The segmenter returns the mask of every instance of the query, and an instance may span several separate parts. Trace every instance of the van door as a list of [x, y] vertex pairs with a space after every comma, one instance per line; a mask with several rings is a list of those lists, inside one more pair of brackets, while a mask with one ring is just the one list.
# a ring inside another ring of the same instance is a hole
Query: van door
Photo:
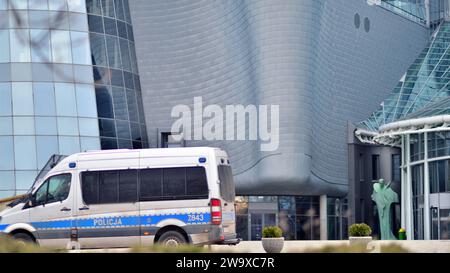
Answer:
[[140, 244], [140, 232], [139, 205], [137, 197], [138, 169], [133, 169], [115, 170], [83, 171], [80, 174], [80, 190], [77, 195], [76, 208], [77, 219], [76, 223], [78, 240], [81, 248], [131, 247]]
[[236, 236], [236, 228], [235, 209], [234, 205], [235, 197], [235, 187], [232, 172], [231, 165], [219, 165], [218, 170], [220, 185], [220, 192], [222, 200], [222, 222], [224, 233], [225, 239], [234, 239]]
[[70, 240], [70, 233], [72, 226], [73, 198], [74, 194], [74, 183], [72, 183], [72, 173], [65, 173], [52, 176], [45, 181], [35, 192], [32, 197], [33, 206], [29, 208], [31, 224], [37, 229], [39, 244], [44, 247], [61, 248], [66, 248]]

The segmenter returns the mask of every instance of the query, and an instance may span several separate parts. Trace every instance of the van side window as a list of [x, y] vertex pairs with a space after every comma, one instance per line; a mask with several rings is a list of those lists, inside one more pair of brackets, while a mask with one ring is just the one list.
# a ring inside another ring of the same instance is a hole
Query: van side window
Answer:
[[140, 171], [140, 201], [165, 200], [201, 199], [205, 199], [208, 198], [208, 187], [205, 168], [201, 167], [181, 167], [177, 168], [168, 168], [146, 169]]
[[71, 174], [61, 174], [48, 178], [35, 193], [35, 201], [36, 205], [40, 205], [64, 200], [68, 197], [70, 190], [71, 178]]
[[93, 204], [101, 204], [122, 203], [137, 202], [137, 187], [138, 179], [137, 170], [115, 170], [111, 171], [90, 171], [81, 173], [82, 185], [82, 194], [84, 202], [88, 205]]

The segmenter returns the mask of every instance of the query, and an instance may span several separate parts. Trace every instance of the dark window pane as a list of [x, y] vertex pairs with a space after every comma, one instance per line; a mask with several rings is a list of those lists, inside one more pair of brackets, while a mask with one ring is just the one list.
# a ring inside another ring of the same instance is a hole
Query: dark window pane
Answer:
[[99, 124], [100, 136], [107, 137], [116, 137], [115, 125], [115, 121], [114, 120], [100, 119], [99, 120]]
[[118, 172], [116, 171], [104, 171], [99, 173], [99, 203], [117, 203], [118, 201]]
[[115, 7], [116, 18], [120, 19], [125, 21], [125, 17], [122, 2], [122, 0], [116, 0], [114, 1]]
[[148, 199], [158, 197], [162, 197], [162, 169], [146, 169], [140, 171], [140, 197], [144, 199]]
[[101, 1], [99, 0], [87, 0], [86, 3], [87, 12], [93, 14], [101, 15], [102, 14], [101, 7]]
[[133, 149], [141, 149], [143, 148], [142, 143], [142, 142], [137, 141], [133, 141]]
[[134, 89], [134, 87], [133, 74], [132, 74], [128, 72], [124, 71], [124, 75], [125, 87], [129, 89]]
[[187, 195], [190, 196], [203, 196], [207, 199], [208, 193], [208, 188], [205, 169], [202, 167], [189, 167], [191, 168], [186, 168], [186, 185]]
[[128, 39], [132, 41], [134, 41], [134, 36], [132, 28], [133, 27], [129, 24], [127, 24]]
[[113, 98], [114, 104], [114, 112], [116, 119], [124, 120], [128, 120], [129, 119], [128, 115], [127, 104], [126, 98], [125, 89], [117, 87], [112, 87]]
[[118, 36], [117, 31], [116, 21], [113, 19], [108, 18], [104, 17], [103, 19], [104, 21], [105, 33], [111, 35]]
[[98, 178], [99, 177], [98, 172], [83, 172], [81, 176], [82, 178], [82, 196], [85, 204], [89, 205], [90, 204], [97, 204], [99, 195]]
[[108, 69], [101, 67], [94, 66], [93, 70], [93, 74], [95, 83], [100, 84], [110, 85], [110, 80], [109, 69]]
[[101, 149], [104, 150], [117, 149], [117, 140], [115, 139], [107, 138], [103, 138], [102, 136], [101, 141]]
[[127, 139], [131, 139], [130, 128], [129, 122], [116, 120], [117, 132], [117, 136], [118, 138]]
[[123, 0], [123, 5], [125, 17], [125, 20], [130, 23], [131, 23], [131, 17], [129, 7], [128, 0]]
[[133, 149], [132, 141], [131, 140], [127, 140], [119, 139], [118, 142], [118, 148], [121, 149]]
[[[107, 51], [108, 57], [109, 66], [115, 68], [121, 68], [121, 64], [120, 51], [118, 38], [109, 36], [106, 36]], [[114, 74], [112, 77], [112, 81], [114, 81]]]
[[139, 122], [138, 111], [137, 103], [136, 101], [135, 92], [132, 90], [127, 89], [127, 101], [129, 116], [130, 121], [133, 122]]
[[123, 87], [124, 85], [123, 75], [121, 70], [119, 70], [111, 69], [111, 84], [114, 86]]
[[104, 35], [92, 34], [90, 34], [90, 41], [91, 47], [92, 61], [93, 65], [107, 66], [106, 51], [106, 47]]
[[117, 21], [117, 26], [119, 37], [126, 39], [127, 39], [127, 34], [126, 23], [119, 21]]
[[111, 91], [106, 87], [104, 86], [97, 86], [95, 87], [96, 95], [96, 101], [97, 105], [98, 117], [103, 118], [114, 118], [113, 109], [113, 103]]
[[122, 63], [122, 67], [123, 69], [128, 71], [132, 71], [131, 66], [130, 52], [129, 45], [127, 41], [123, 39], [119, 39], [121, 53]]
[[137, 200], [137, 181], [138, 177], [137, 174], [137, 170], [125, 170], [123, 171], [119, 171], [119, 202], [136, 202]]
[[115, 17], [114, 10], [114, 5], [113, 0], [102, 0], [102, 4], [103, 14], [105, 16], [111, 17]]
[[134, 74], [133, 75], [134, 79], [135, 89], [141, 91], [140, 80], [138, 75]]
[[139, 124], [133, 123], [130, 124], [131, 129], [132, 139], [134, 141], [141, 141], [140, 127]]
[[102, 17], [93, 15], [88, 15], [88, 19], [89, 31], [94, 32], [100, 33], [104, 33], [104, 30]]
[[163, 194], [165, 197], [180, 196], [184, 196], [186, 195], [185, 172], [185, 168], [168, 168], [163, 170]]

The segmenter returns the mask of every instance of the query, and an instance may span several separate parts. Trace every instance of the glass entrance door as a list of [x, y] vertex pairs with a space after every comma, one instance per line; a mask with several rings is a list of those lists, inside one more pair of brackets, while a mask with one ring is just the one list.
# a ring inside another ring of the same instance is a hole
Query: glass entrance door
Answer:
[[277, 214], [275, 213], [251, 213], [250, 216], [250, 236], [251, 240], [261, 240], [262, 236], [262, 229], [267, 226], [276, 226], [277, 224]]

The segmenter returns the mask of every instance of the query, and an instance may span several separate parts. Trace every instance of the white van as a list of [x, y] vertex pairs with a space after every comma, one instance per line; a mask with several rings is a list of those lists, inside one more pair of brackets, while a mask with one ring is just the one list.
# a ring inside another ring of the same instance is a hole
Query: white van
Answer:
[[65, 158], [54, 167], [39, 181], [26, 198], [12, 204], [0, 213], [0, 232], [9, 234], [18, 239], [33, 241], [44, 247], [66, 248], [92, 248], [125, 247], [158, 243], [169, 246], [189, 243], [197, 245], [222, 243], [227, 244], [235, 244], [240, 241], [236, 238], [234, 204], [235, 188], [229, 160], [226, 152], [217, 148], [178, 148], [127, 150], [112, 150], [98, 151], [75, 154]]

